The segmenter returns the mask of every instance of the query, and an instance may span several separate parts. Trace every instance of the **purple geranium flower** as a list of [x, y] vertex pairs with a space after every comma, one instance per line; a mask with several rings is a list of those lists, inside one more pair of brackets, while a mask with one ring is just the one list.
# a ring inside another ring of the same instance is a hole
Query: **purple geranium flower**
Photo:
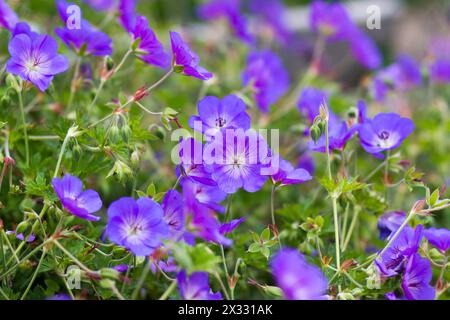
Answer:
[[[355, 126], [349, 128], [346, 122], [340, 120], [334, 115], [330, 113], [328, 128], [329, 136], [329, 146], [330, 150], [343, 149], [347, 141], [352, 137], [355, 132], [356, 128]], [[317, 152], [326, 152], [326, 142], [325, 133], [323, 133], [319, 139], [315, 142], [311, 140], [308, 142], [308, 146], [309, 150]]]
[[429, 228], [424, 231], [424, 235], [428, 242], [445, 254], [446, 252], [450, 247], [450, 230], [449, 230], [445, 228], [438, 229], [434, 228]]
[[315, 118], [319, 115], [320, 111], [320, 106], [323, 104], [329, 105], [329, 99], [327, 93], [319, 89], [312, 87], [307, 87], [302, 90], [299, 100], [297, 104], [299, 110], [302, 114], [306, 115], [311, 123], [313, 123]]
[[378, 218], [378, 222], [377, 226], [379, 230], [380, 234], [380, 239], [385, 239], [389, 236], [394, 232], [397, 231], [406, 218], [406, 213], [402, 211], [396, 211], [392, 212], [389, 212], [384, 214]]
[[415, 87], [420, 86], [422, 78], [420, 67], [416, 61], [411, 57], [407, 55], [400, 55], [397, 59], [395, 63], [377, 73], [372, 85], [372, 90], [374, 97], [377, 101], [381, 101], [385, 99], [387, 92], [391, 89], [402, 91], [408, 91]]
[[312, 175], [313, 175], [315, 171], [315, 166], [314, 159], [310, 153], [308, 152], [306, 152], [299, 157], [297, 163], [297, 167], [303, 168], [309, 172], [311, 176]]
[[368, 69], [372, 70], [378, 68], [382, 63], [382, 57], [380, 52], [373, 39], [360, 30], [355, 27], [352, 33], [349, 37], [351, 50], [353, 56], [360, 64]]
[[319, 32], [329, 40], [331, 41], [340, 40], [345, 40], [348, 34], [348, 30], [352, 28], [353, 24], [347, 11], [343, 5], [339, 3], [327, 3], [323, 1], [315, 1], [311, 4], [310, 19], [310, 23], [311, 29], [315, 32]]
[[294, 249], [281, 249], [272, 260], [270, 264], [277, 286], [282, 289], [286, 298], [290, 300], [321, 300], [325, 299], [325, 295], [327, 288], [327, 280], [319, 268], [308, 263], [303, 255]]
[[33, 242], [36, 238], [37, 237], [33, 234], [30, 234], [26, 240], [26, 241], [24, 240], [25, 238], [23, 233], [17, 234], [17, 232], [15, 231], [7, 231], [6, 234], [14, 234], [16, 238], [22, 241], [29, 243]]
[[134, 254], [138, 256], [146, 256], [162, 245], [162, 239], [166, 239], [169, 234], [169, 228], [163, 218], [164, 212], [160, 205], [149, 198], [143, 197], [137, 200], [125, 197], [113, 202], [108, 209], [108, 223], [106, 229], [106, 234], [111, 241], [130, 250]]
[[170, 57], [164, 50], [163, 44], [158, 40], [153, 30], [149, 26], [147, 18], [143, 16], [139, 16], [136, 21], [135, 27], [132, 33], [133, 41], [139, 41], [139, 44], [135, 52], [138, 58], [149, 64], [154, 65], [161, 68], [167, 68], [170, 64]]
[[121, 265], [117, 265], [112, 268], [113, 269], [121, 273], [127, 272], [129, 268], [130, 267], [126, 264], [119, 264]]
[[231, 220], [231, 221], [227, 223], [223, 223], [220, 227], [219, 231], [223, 234], [228, 234], [232, 232], [235, 229], [242, 223], [246, 220], [244, 217], [240, 217], [242, 218]]
[[406, 266], [402, 281], [402, 288], [406, 299], [411, 300], [435, 300], [435, 289], [429, 284], [432, 278], [432, 270], [430, 264], [428, 260], [423, 258], [417, 253], [410, 257]]
[[381, 152], [397, 148], [403, 141], [414, 129], [414, 124], [410, 119], [404, 118], [397, 114], [391, 113], [380, 113], [371, 120], [365, 122], [357, 128], [362, 146], [365, 150], [367, 152], [377, 157], [383, 157]]
[[220, 189], [227, 193], [231, 194], [237, 192], [241, 187], [248, 192], [255, 192], [261, 189], [265, 182], [267, 181], [269, 172], [263, 174], [266, 169], [269, 162], [270, 153], [266, 141], [254, 131], [247, 131], [245, 134], [243, 130], [236, 130], [237, 134], [230, 139], [229, 135], [223, 137], [223, 139], [215, 139], [212, 143], [208, 145], [215, 153], [213, 161], [208, 161], [205, 166], [207, 171], [211, 173], [212, 178], [216, 182]]
[[117, 5], [117, 0], [84, 0], [85, 4], [86, 3], [96, 10], [103, 11], [108, 11], [114, 9]]
[[[234, 95], [229, 95], [220, 100], [213, 96], [205, 96], [198, 104], [198, 110], [199, 116], [191, 116], [189, 119], [189, 126], [193, 129], [210, 136], [214, 136], [219, 131], [226, 129], [234, 129], [241, 128], [245, 130], [249, 129], [251, 120], [249, 116], [246, 112], [246, 105], [240, 98]], [[200, 129], [197, 127], [201, 125]]]
[[[312, 177], [309, 172], [304, 169], [300, 168], [293, 168], [292, 164], [278, 156], [278, 171], [276, 174], [272, 175], [272, 179], [273, 183], [279, 186], [282, 186], [294, 184], [299, 184], [308, 181], [312, 179]], [[272, 157], [272, 164], [274, 162]]]
[[437, 61], [431, 64], [429, 68], [430, 79], [434, 82], [437, 83], [446, 83], [450, 82], [450, 60], [448, 61]]
[[82, 191], [83, 186], [81, 181], [79, 178], [66, 174], [62, 179], [58, 178], [54, 178], [52, 181], [53, 188], [65, 210], [74, 215], [80, 218], [91, 221], [97, 221], [101, 218], [92, 214], [100, 210], [102, 206], [102, 201], [96, 191], [92, 190], [88, 190]]
[[[55, 32], [62, 41], [70, 48], [74, 49], [78, 55], [84, 56], [86, 55], [101, 56], [112, 55], [112, 40], [104, 33], [96, 29], [83, 19], [81, 22], [80, 29], [70, 29], [66, 27], [62, 28], [56, 28]], [[75, 4], [71, 3], [67, 3], [66, 1], [60, 0], [57, 4], [58, 11], [63, 22], [66, 26], [68, 18], [67, 14], [67, 7]]]
[[170, 189], [165, 195], [163, 201], [161, 205], [164, 212], [163, 216], [163, 220], [167, 223], [169, 230], [169, 237], [172, 239], [177, 241], [182, 238], [184, 231], [185, 224], [184, 205], [182, 196], [175, 190]]
[[270, 37], [274, 40], [284, 45], [291, 45], [294, 36], [292, 32], [290, 31], [285, 18], [286, 8], [280, 0], [266, 0], [262, 1], [258, 0], [252, 0], [250, 3], [250, 10], [261, 18], [257, 21], [263, 23], [263, 29], [268, 29], [271, 34]]
[[194, 195], [196, 200], [200, 203], [215, 211], [219, 212], [223, 212], [226, 210], [218, 204], [223, 201], [227, 197], [227, 193], [226, 193], [216, 186], [218, 185], [213, 186], [196, 182], [190, 179], [183, 179], [181, 182], [184, 192], [186, 189], [190, 189], [190, 193]]
[[201, 80], [206, 80], [211, 79], [213, 75], [205, 69], [198, 65], [200, 60], [197, 54], [192, 51], [182, 38], [177, 32], [170, 32], [171, 43], [172, 47], [173, 57], [173, 66], [176, 72], [181, 73], [187, 76], [191, 76], [197, 78]]
[[405, 263], [409, 257], [415, 254], [418, 250], [422, 237], [423, 225], [418, 225], [415, 230], [410, 227], [405, 227], [382, 256], [376, 257], [378, 258], [374, 261], [380, 270], [385, 276], [390, 277], [397, 275], [404, 269]]
[[12, 31], [15, 27], [19, 20], [18, 16], [16, 14], [8, 5], [4, 0], [0, 0], [0, 26], [10, 31]]
[[208, 273], [204, 272], [195, 272], [188, 276], [184, 270], [181, 270], [177, 276], [177, 280], [181, 297], [185, 300], [222, 300], [222, 295], [218, 292], [213, 294], [209, 285], [209, 278]]
[[125, 29], [127, 32], [132, 33], [135, 28], [137, 19], [136, 6], [137, 0], [119, 0], [119, 20], [122, 25]]
[[57, 41], [47, 35], [28, 34], [20, 33], [13, 37], [9, 43], [8, 48], [11, 58], [8, 60], [6, 68], [7, 72], [20, 76], [24, 80], [32, 82], [39, 90], [44, 91], [48, 88], [54, 76], [67, 70], [69, 65], [67, 58], [57, 53], [58, 47]]
[[429, 76], [432, 82], [437, 83], [446, 83], [450, 82], [450, 38], [447, 36], [440, 36], [432, 40], [430, 44], [429, 55], [430, 63], [428, 67], [429, 69]]
[[247, 43], [251, 43], [254, 41], [253, 37], [249, 34], [248, 30], [247, 21], [245, 17], [240, 13], [240, 0], [211, 0], [211, 1], [200, 6], [198, 11], [199, 15], [202, 19], [209, 20], [216, 20], [219, 18], [223, 18], [227, 19], [230, 26], [233, 32], [238, 38]]
[[47, 300], [72, 300], [72, 299], [69, 295], [61, 293], [57, 294], [56, 294], [48, 298], [45, 299]]
[[183, 175], [194, 181], [204, 184], [209, 185], [216, 185], [216, 182], [212, 178], [210, 173], [206, 171], [205, 167], [203, 163], [203, 153], [204, 147], [202, 143], [192, 138], [187, 138], [180, 141], [179, 146], [180, 164], [181, 170], [177, 166], [177, 176]]
[[255, 97], [258, 107], [265, 112], [269, 111], [269, 107], [276, 102], [279, 98], [285, 94], [289, 87], [289, 75], [280, 58], [276, 54], [269, 50], [263, 50], [250, 53], [247, 59], [246, 69], [242, 73], [243, 86], [251, 85], [256, 92]]

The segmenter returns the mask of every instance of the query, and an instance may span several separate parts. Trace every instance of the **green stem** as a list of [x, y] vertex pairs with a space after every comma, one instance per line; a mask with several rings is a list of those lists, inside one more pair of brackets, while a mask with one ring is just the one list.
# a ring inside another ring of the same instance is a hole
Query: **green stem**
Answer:
[[67, 110], [68, 112], [71, 108], [75, 94], [76, 88], [76, 81], [78, 80], [81, 62], [81, 57], [77, 57], [76, 63], [75, 66], [74, 74], [71, 82], [70, 93], [69, 99], [67, 105]]
[[164, 293], [163, 293], [159, 299], [160, 300], [166, 300], [174, 289], [176, 288], [177, 282], [178, 281], [174, 280]]
[[329, 141], [329, 121], [330, 120], [326, 119], [325, 124], [325, 150], [327, 154], [327, 171], [328, 177], [331, 181], [332, 180], [331, 163], [331, 159]]
[[[68, 143], [71, 137], [68, 132], [63, 142], [58, 158], [54, 173], [53, 178], [54, 178], [58, 177], [59, 171], [64, 153]], [[70, 132], [70, 129], [69, 130]]]
[[21, 297], [20, 300], [24, 300], [26, 297], [34, 282], [38, 273], [42, 263], [46, 254], [46, 251], [44, 250], [40, 258], [37, 266], [29, 283], [25, 291]]
[[146, 263], [138, 281], [137, 285], [132, 294], [131, 298], [132, 300], [136, 300], [137, 296], [138, 296], [139, 292], [143, 285], [147, 276], [150, 271], [151, 264], [151, 260], [149, 259], [148, 259], [147, 263]]
[[366, 177], [363, 181], [363, 182], [367, 182], [368, 181], [381, 169], [386, 165], [385, 162], [387, 161], [384, 161], [378, 166], [367, 176]]
[[4, 298], [6, 300], [10, 300], [6, 293], [0, 288], [0, 293]]
[[354, 207], [354, 212], [350, 226], [345, 238], [342, 249], [342, 251], [343, 253], [346, 249], [350, 240], [359, 215], [359, 208]]
[[341, 267], [340, 256], [339, 229], [338, 217], [337, 210], [337, 197], [332, 196], [333, 214], [334, 223], [335, 235], [335, 245], [336, 259], [337, 269], [339, 272]]
[[22, 94], [21, 90], [17, 92], [18, 96], [19, 104], [23, 129], [23, 133], [25, 141], [26, 161], [26, 167], [29, 167], [30, 161], [29, 143], [28, 136], [27, 126], [24, 108]]
[[82, 269], [86, 272], [91, 274], [96, 273], [90, 269], [81, 262], [75, 257], [62, 245], [55, 239], [50, 240], [66, 255], [76, 264]]
[[2, 263], [3, 267], [2, 266], [2, 271], [6, 271], [6, 261], [4, 249], [3, 238], [4, 237], [0, 236], [0, 251]]
[[19, 259], [13, 247], [12, 246], [6, 233], [3, 229], [2, 231], [2, 235], [6, 241], [7, 245], [13, 256], [13, 258], [17, 261], [15, 262], [19, 262]]

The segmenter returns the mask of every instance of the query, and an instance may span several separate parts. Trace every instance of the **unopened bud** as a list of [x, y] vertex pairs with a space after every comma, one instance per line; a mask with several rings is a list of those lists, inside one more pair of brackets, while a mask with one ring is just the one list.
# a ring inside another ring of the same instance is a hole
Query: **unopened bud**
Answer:
[[26, 232], [30, 226], [30, 225], [28, 221], [23, 221], [17, 225], [16, 230], [16, 234], [21, 234]]
[[321, 131], [317, 125], [313, 125], [310, 130], [310, 135], [314, 142], [315, 143], [317, 142], [321, 135]]

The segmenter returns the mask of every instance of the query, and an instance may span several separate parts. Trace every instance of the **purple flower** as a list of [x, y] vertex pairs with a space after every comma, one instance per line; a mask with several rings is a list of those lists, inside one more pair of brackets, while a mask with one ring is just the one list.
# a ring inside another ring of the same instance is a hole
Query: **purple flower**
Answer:
[[315, 167], [314, 158], [308, 153], [310, 152], [307, 152], [303, 154], [298, 158], [297, 167], [303, 168], [311, 174], [309, 175], [313, 175], [315, 171]]
[[213, 77], [213, 75], [205, 69], [198, 65], [200, 60], [197, 54], [193, 52], [178, 33], [171, 31], [170, 34], [173, 56], [173, 66], [176, 72], [181, 73], [187, 76], [191, 76], [197, 78], [201, 80], [207, 80]]
[[113, 267], [113, 269], [121, 273], [127, 272], [129, 268], [130, 267], [126, 264], [119, 264], [121, 265], [117, 265]]
[[37, 35], [33, 37], [26, 34], [22, 33], [13, 37], [9, 43], [8, 48], [11, 58], [8, 60], [6, 68], [7, 72], [20, 76], [24, 80], [32, 82], [39, 90], [44, 91], [48, 88], [54, 76], [67, 70], [69, 66], [67, 58], [57, 53], [58, 47], [57, 41], [47, 35]]
[[378, 218], [378, 222], [377, 226], [379, 230], [380, 234], [380, 239], [385, 239], [398, 229], [404, 221], [406, 217], [406, 213], [402, 211], [395, 211], [393, 212], [389, 212], [384, 214]]
[[450, 230], [443, 228], [439, 229], [433, 228], [429, 228], [424, 231], [424, 235], [428, 242], [445, 254], [446, 252], [450, 247]]
[[[205, 96], [198, 104], [198, 110], [199, 116], [191, 116], [189, 119], [189, 126], [193, 129], [209, 136], [214, 136], [219, 131], [226, 129], [234, 129], [241, 128], [245, 130], [249, 129], [251, 120], [249, 116], [246, 112], [246, 105], [241, 99], [234, 95], [229, 95], [220, 100], [213, 96]], [[201, 124], [200, 131], [197, 126]]]
[[246, 220], [244, 217], [240, 217], [242, 218], [231, 220], [231, 221], [227, 223], [223, 223], [220, 227], [219, 231], [223, 234], [228, 234], [232, 232], [235, 229], [242, 223]]
[[208, 273], [204, 272], [194, 272], [189, 277], [183, 269], [177, 274], [177, 280], [181, 297], [185, 300], [222, 300], [222, 295], [218, 292], [213, 294], [209, 285], [209, 278]]
[[430, 79], [434, 82], [437, 83], [446, 83], [450, 82], [450, 60], [446, 61], [437, 61], [431, 64], [429, 68]]
[[405, 227], [399, 235], [387, 249], [382, 256], [378, 256], [375, 262], [377, 266], [384, 275], [388, 277], [394, 276], [402, 272], [409, 257], [417, 253], [422, 237], [423, 225], [418, 225], [415, 230], [410, 227]]
[[280, 0], [266, 0], [262, 1], [258, 0], [252, 0], [250, 3], [250, 9], [252, 12], [257, 14], [260, 18], [258, 22], [260, 22], [264, 25], [263, 29], [269, 29], [271, 34], [271, 38], [280, 43], [284, 45], [291, 45], [294, 36], [287, 26], [285, 16], [286, 8]]
[[153, 30], [149, 26], [147, 18], [143, 16], [137, 17], [135, 28], [134, 28], [132, 33], [133, 41], [139, 41], [139, 44], [135, 52], [138, 57], [145, 62], [149, 64], [154, 65], [161, 68], [167, 68], [170, 64], [170, 59], [169, 55], [165, 52], [162, 44], [157, 38]]
[[249, 34], [248, 29], [246, 18], [240, 13], [240, 0], [212, 0], [208, 3], [204, 4], [200, 6], [198, 11], [199, 15], [202, 19], [209, 20], [216, 20], [220, 18], [224, 18], [228, 20], [229, 25], [236, 36], [243, 41], [247, 43], [251, 43], [254, 41], [253, 37]]
[[155, 273], [159, 272], [159, 269], [165, 272], [176, 272], [177, 268], [176, 262], [173, 257], [169, 256], [166, 260], [153, 260], [150, 266], [152, 272]]
[[19, 19], [15, 12], [12, 10], [4, 0], [0, 0], [0, 26], [10, 31], [12, 31], [16, 25], [19, 21]]
[[327, 37], [327, 39], [331, 41], [340, 40], [344, 40], [347, 38], [349, 29], [353, 28], [353, 24], [344, 6], [339, 3], [327, 3], [323, 1], [314, 1], [311, 6], [310, 17], [310, 24], [311, 28], [314, 32], [318, 32]]
[[146, 256], [162, 245], [162, 239], [166, 239], [169, 233], [169, 228], [163, 218], [164, 212], [160, 205], [149, 198], [144, 197], [137, 200], [125, 197], [113, 202], [108, 209], [108, 223], [106, 229], [106, 233], [109, 239], [113, 242], [128, 249], [134, 254], [138, 256]]
[[306, 115], [311, 123], [313, 123], [315, 118], [319, 115], [320, 111], [320, 106], [325, 103], [325, 104], [329, 105], [329, 99], [327, 93], [319, 89], [312, 87], [305, 87], [302, 91], [300, 98], [297, 104], [299, 110], [302, 114]]
[[404, 118], [397, 114], [391, 113], [380, 113], [371, 120], [368, 120], [357, 128], [359, 135], [361, 144], [365, 151], [377, 157], [383, 157], [381, 152], [397, 148], [403, 141], [414, 129], [414, 124], [410, 119]]
[[50, 297], [45, 300], [72, 300], [72, 299], [69, 295], [60, 293], [61, 294], [56, 294], [51, 297]]
[[273, 276], [274, 276], [277, 286], [282, 289], [286, 298], [290, 300], [321, 300], [325, 299], [325, 295], [327, 288], [327, 280], [319, 268], [308, 263], [303, 255], [294, 249], [283, 249], [277, 253], [270, 263]]
[[[308, 171], [304, 169], [300, 168], [295, 169], [292, 164], [278, 156], [278, 171], [276, 174], [272, 175], [272, 179], [273, 183], [279, 186], [282, 186], [294, 184], [299, 184], [311, 180], [312, 178]], [[273, 157], [272, 162], [273, 164]]]
[[242, 73], [243, 86], [251, 85], [256, 92], [255, 94], [255, 98], [259, 108], [265, 112], [269, 111], [269, 107], [276, 102], [279, 98], [285, 94], [289, 87], [289, 75], [280, 58], [274, 53], [269, 50], [263, 50], [250, 53], [247, 59], [246, 69]]
[[416, 61], [411, 57], [406, 55], [402, 55], [398, 57], [396, 62], [388, 67], [378, 72], [372, 85], [372, 91], [375, 99], [378, 101], [384, 100], [389, 90], [392, 89], [402, 91], [407, 91], [412, 89], [415, 87], [420, 86], [422, 79], [420, 68]]
[[33, 234], [30, 234], [26, 240], [26, 241], [23, 239], [25, 238], [23, 233], [17, 234], [17, 232], [15, 231], [7, 231], [6, 234], [14, 234], [16, 238], [20, 240], [29, 243], [33, 242], [36, 238], [37, 237]]
[[369, 69], [374, 69], [380, 66], [382, 62], [381, 55], [373, 40], [362, 31], [358, 27], [351, 19], [347, 11], [343, 5], [339, 3], [327, 3], [323, 1], [315, 1], [311, 6], [310, 20], [311, 28], [314, 31], [322, 34], [329, 41], [344, 41], [349, 42], [352, 54], [359, 63]]
[[227, 193], [226, 193], [216, 186], [218, 185], [213, 186], [200, 183], [194, 181], [189, 179], [183, 179], [181, 182], [184, 191], [190, 188], [190, 194], [193, 194], [198, 202], [217, 212], [223, 212], [226, 210], [218, 204], [223, 201], [227, 197]]
[[204, 184], [213, 186], [217, 184], [212, 178], [210, 173], [206, 171], [205, 167], [203, 163], [203, 153], [204, 147], [202, 143], [192, 138], [187, 138], [180, 141], [179, 146], [179, 153], [181, 162], [180, 165], [182, 169], [181, 171], [177, 166], [177, 176], [183, 175], [194, 181]]
[[[55, 32], [58, 36], [68, 47], [73, 49], [80, 56], [90, 55], [97, 56], [104, 56], [112, 54], [112, 40], [104, 33], [97, 30], [86, 21], [82, 19], [80, 29], [70, 29], [66, 27], [62, 28], [56, 28]], [[57, 2], [57, 6], [61, 19], [66, 26], [68, 18], [67, 14], [67, 8], [73, 4], [61, 0]]]
[[135, 28], [137, 19], [136, 6], [136, 4], [137, 0], [119, 0], [119, 20], [120, 22], [127, 32], [132, 33]]
[[432, 82], [437, 83], [446, 83], [450, 82], [450, 38], [447, 36], [440, 36], [432, 40], [430, 44], [429, 54], [431, 62], [428, 67], [429, 69], [429, 76]]
[[[328, 127], [329, 137], [329, 146], [330, 150], [338, 150], [343, 149], [346, 143], [353, 135], [355, 133], [356, 127], [349, 128], [346, 121], [342, 121], [332, 114], [330, 114], [329, 122]], [[319, 139], [315, 142], [312, 140], [308, 142], [308, 146], [309, 150], [317, 152], [326, 152], [326, 140], [324, 132]]]
[[96, 10], [103, 11], [107, 11], [111, 10], [116, 7], [117, 3], [117, 0], [84, 0], [85, 4], [86, 3]]
[[268, 175], [263, 174], [268, 165], [269, 150], [266, 141], [255, 132], [250, 130], [245, 133], [239, 129], [236, 135], [230, 139], [227, 136], [222, 139], [215, 139], [208, 147], [215, 151], [214, 160], [212, 164], [205, 165], [207, 171], [210, 172], [213, 179], [217, 184], [221, 190], [229, 194], [236, 193], [241, 187], [248, 192], [255, 192], [261, 189], [264, 184], [268, 179]]
[[69, 174], [66, 174], [62, 179], [58, 178], [54, 178], [52, 181], [53, 188], [65, 210], [74, 215], [80, 218], [91, 221], [97, 221], [101, 218], [91, 214], [100, 210], [102, 206], [102, 202], [97, 192], [93, 190], [88, 190], [82, 191], [83, 186], [80, 179]]
[[183, 199], [181, 195], [175, 190], [169, 190], [165, 195], [163, 201], [161, 205], [164, 212], [163, 219], [168, 226], [169, 230], [169, 237], [174, 240], [178, 240], [181, 239], [184, 233], [185, 221], [184, 208]]
[[380, 52], [374, 41], [362, 31], [356, 28], [349, 37], [351, 50], [353, 56], [360, 64], [368, 69], [372, 70], [378, 68], [382, 63], [382, 57]]
[[435, 300], [435, 289], [429, 284], [432, 278], [432, 270], [430, 264], [428, 260], [423, 258], [417, 253], [410, 257], [406, 266], [402, 281], [402, 288], [406, 299], [411, 300]]

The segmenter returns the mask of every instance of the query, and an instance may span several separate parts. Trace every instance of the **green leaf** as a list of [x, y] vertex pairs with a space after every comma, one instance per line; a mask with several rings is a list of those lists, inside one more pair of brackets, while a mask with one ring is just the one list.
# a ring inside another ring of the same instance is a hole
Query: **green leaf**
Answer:
[[265, 241], [266, 241], [270, 240], [271, 236], [271, 233], [269, 228], [265, 228], [267, 229], [264, 229], [261, 235], [261, 238]]
[[154, 184], [152, 183], [148, 186], [147, 190], [147, 194], [148, 196], [153, 198], [153, 197], [156, 193], [156, 188]]
[[249, 246], [248, 251], [248, 252], [255, 253], [260, 251], [261, 246], [257, 243], [253, 243]]

